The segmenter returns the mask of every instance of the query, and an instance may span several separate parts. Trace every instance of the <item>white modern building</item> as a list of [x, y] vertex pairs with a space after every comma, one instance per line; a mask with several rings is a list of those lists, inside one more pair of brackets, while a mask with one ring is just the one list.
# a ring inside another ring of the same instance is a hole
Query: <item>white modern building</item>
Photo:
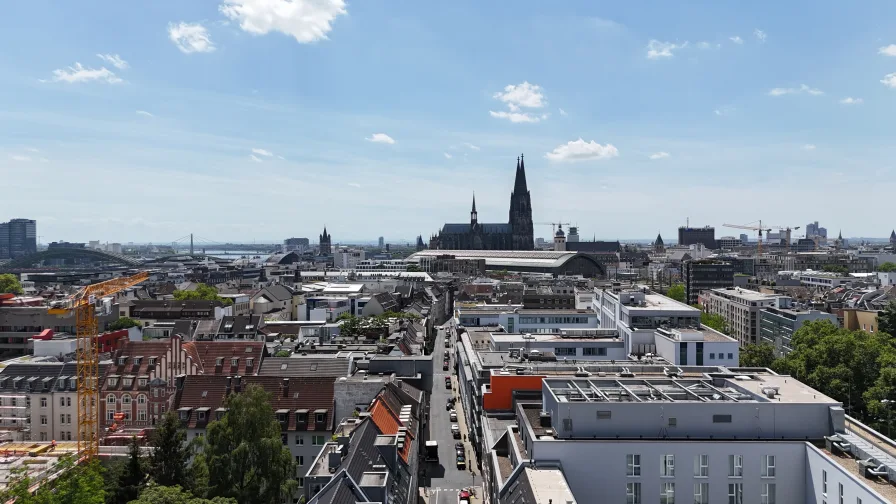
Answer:
[[628, 359], [623, 342], [615, 330], [595, 329], [573, 329], [563, 330], [556, 334], [528, 334], [491, 332], [489, 336], [489, 351], [516, 351], [532, 355], [549, 352], [553, 353], [559, 361], [606, 361], [615, 360], [622, 361]]
[[627, 355], [656, 355], [675, 365], [694, 365], [737, 366], [739, 361], [739, 346], [736, 340], [701, 324], [701, 314], [700, 310], [653, 292], [644, 286], [635, 286], [627, 288], [614, 290], [596, 289], [593, 304], [599, 318], [599, 324], [602, 329], [615, 329], [625, 343]]
[[362, 250], [347, 249], [343, 248], [334, 252], [334, 268], [353, 270], [357, 265], [366, 259], [366, 252]]
[[756, 291], [735, 287], [729, 288], [714, 289], [704, 293], [704, 301], [706, 310], [710, 313], [722, 316], [727, 322], [730, 336], [739, 341], [741, 345], [759, 342], [760, 334], [760, 313], [764, 308], [773, 307], [786, 307], [790, 305], [791, 297], [760, 293]]
[[518, 305], [493, 305], [477, 304], [475, 305], [462, 305], [456, 308], [456, 315], [461, 325], [468, 327], [493, 326], [503, 326], [508, 333], [543, 333], [547, 334], [558, 333], [563, 329], [580, 329], [597, 328], [597, 317], [594, 311], [589, 309], [582, 310], [574, 309], [525, 309]]
[[[894, 443], [874, 431], [867, 431], [845, 414], [841, 404], [792, 378], [767, 371], [733, 369], [728, 372], [688, 372], [676, 375], [544, 377], [540, 402], [515, 404], [516, 421], [489, 435], [496, 438], [483, 459], [483, 472], [491, 499], [498, 504], [519, 502], [512, 496], [527, 493], [538, 494], [538, 485], [568, 489], [577, 503], [666, 503], [861, 504], [893, 502], [896, 490], [886, 479], [896, 475], [896, 460], [890, 455], [893, 449], [877, 450], [872, 443]], [[550, 484], [520, 477], [528, 468], [557, 468]]]

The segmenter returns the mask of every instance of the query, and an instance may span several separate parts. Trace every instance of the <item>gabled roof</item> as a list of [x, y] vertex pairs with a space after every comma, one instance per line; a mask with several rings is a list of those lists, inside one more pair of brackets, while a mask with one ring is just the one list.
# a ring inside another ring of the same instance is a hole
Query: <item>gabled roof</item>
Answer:
[[357, 483], [348, 473], [344, 468], [337, 473], [333, 477], [309, 502], [309, 504], [353, 504], [369, 502], [369, 499], [364, 493]]
[[259, 291], [258, 295], [265, 295], [274, 301], [286, 301], [291, 300], [294, 294], [292, 290], [285, 286], [278, 284], [268, 286]]
[[[264, 342], [249, 341], [241, 342], [219, 341], [192, 341], [183, 344], [183, 348], [194, 361], [199, 364], [204, 374], [233, 375], [248, 375], [257, 374], [260, 367], [265, 349]], [[247, 369], [248, 358], [252, 359], [252, 368]], [[232, 367], [232, 359], [237, 359], [237, 367]], [[220, 359], [221, 365], [217, 365]]]

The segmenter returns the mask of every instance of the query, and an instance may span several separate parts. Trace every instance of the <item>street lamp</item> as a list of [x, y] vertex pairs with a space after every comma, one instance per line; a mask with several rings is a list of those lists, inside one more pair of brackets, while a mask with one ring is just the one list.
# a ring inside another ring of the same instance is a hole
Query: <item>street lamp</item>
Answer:
[[891, 437], [891, 406], [895, 401], [887, 399], [880, 400], [881, 404], [885, 404], [887, 408], [887, 438]]

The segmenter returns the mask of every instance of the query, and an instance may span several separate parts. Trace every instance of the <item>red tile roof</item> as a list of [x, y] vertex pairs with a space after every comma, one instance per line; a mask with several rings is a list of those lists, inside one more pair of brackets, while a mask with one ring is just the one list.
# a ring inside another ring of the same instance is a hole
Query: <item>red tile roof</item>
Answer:
[[385, 390], [378, 395], [370, 412], [372, 420], [381, 434], [386, 435], [398, 435], [400, 427], [406, 427], [407, 437], [404, 442], [399, 454], [404, 462], [408, 463], [411, 446], [413, 443], [415, 426], [412, 421], [405, 425], [402, 424], [399, 418], [400, 409], [395, 412], [389, 404], [394, 397], [390, 397]]
[[[240, 386], [243, 391], [249, 385], [259, 385], [271, 395], [271, 406], [274, 411], [283, 410], [287, 411], [283, 430], [332, 431], [334, 426], [334, 377], [306, 377], [285, 379], [267, 376], [245, 376], [240, 379]], [[214, 418], [215, 410], [226, 406], [227, 395], [235, 393], [237, 378], [220, 375], [196, 375], [185, 377], [184, 382], [175, 397], [175, 409], [189, 408], [188, 427], [201, 427]], [[197, 408], [209, 408], [203, 421], [198, 420]], [[324, 412], [323, 423], [316, 422], [316, 411]], [[304, 415], [304, 421], [299, 421], [299, 415]], [[296, 410], [308, 410], [301, 413]]]

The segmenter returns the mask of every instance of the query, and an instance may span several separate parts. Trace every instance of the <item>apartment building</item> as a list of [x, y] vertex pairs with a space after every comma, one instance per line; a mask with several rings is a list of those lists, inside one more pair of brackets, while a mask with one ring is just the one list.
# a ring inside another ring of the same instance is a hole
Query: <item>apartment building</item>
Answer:
[[523, 308], [518, 305], [490, 305], [478, 304], [457, 307], [457, 311], [460, 324], [469, 327], [492, 326], [502, 325], [507, 332], [528, 333], [558, 333], [563, 329], [585, 328], [597, 328], [597, 317], [594, 311], [590, 309], [581, 310], [575, 309], [529, 309]]
[[[72, 334], [76, 332], [74, 312], [64, 316], [51, 315], [47, 313], [47, 306], [2, 306], [0, 310], [0, 354], [11, 356], [22, 355], [31, 353], [30, 339], [48, 329], [56, 333], [67, 333]], [[104, 312], [97, 315], [98, 326], [102, 331], [111, 323], [119, 318], [119, 308], [118, 304], [113, 304], [108, 312]]]
[[685, 288], [687, 303], [692, 305], [697, 303], [700, 293], [707, 290], [729, 287], [734, 285], [734, 276], [736, 272], [736, 266], [730, 262], [714, 259], [684, 261], [683, 265], [682, 276]]
[[714, 289], [705, 294], [705, 308], [708, 312], [722, 316], [728, 324], [729, 334], [743, 345], [748, 344], [760, 342], [760, 312], [765, 308], [782, 306], [790, 306], [790, 297], [771, 294], [765, 294], [737, 287], [732, 288]]
[[786, 308], [767, 307], [760, 311], [760, 339], [762, 343], [768, 343], [774, 346], [779, 357], [792, 351], [791, 340], [795, 332], [807, 322], [818, 320], [827, 320], [836, 326], [840, 325], [835, 314], [813, 310], [801, 310]]
[[550, 488], [568, 489], [576, 501], [600, 503], [771, 503], [892, 503], [895, 486], [873, 474], [896, 475], [896, 460], [887, 451], [876, 450], [868, 438], [881, 435], [872, 431], [858, 435], [854, 420], [846, 416], [841, 404], [789, 376], [782, 376], [769, 372], [734, 368], [718, 372], [685, 372], [674, 377], [646, 373], [633, 376], [558, 376], [541, 379], [541, 398], [535, 402], [517, 401], [514, 407], [515, 422], [489, 422], [490, 450], [483, 459], [483, 478], [491, 501], [500, 504], [520, 502], [513, 497], [534, 483], [520, 479], [529, 469], [554, 468]]

